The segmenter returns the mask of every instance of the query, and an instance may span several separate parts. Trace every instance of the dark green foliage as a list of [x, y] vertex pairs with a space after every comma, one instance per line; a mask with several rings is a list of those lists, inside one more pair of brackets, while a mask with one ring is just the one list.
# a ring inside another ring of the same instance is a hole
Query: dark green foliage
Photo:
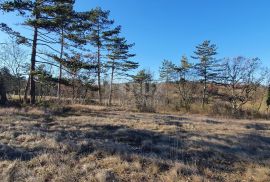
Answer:
[[113, 25], [114, 21], [109, 19], [109, 16], [110, 12], [108, 11], [104, 11], [100, 8], [95, 8], [90, 11], [88, 15], [88, 19], [91, 26], [91, 30], [89, 30], [87, 37], [88, 41], [89, 39], [90, 44], [97, 48], [102, 48], [104, 47], [108, 37], [115, 33], [111, 30], [111, 26]]
[[270, 106], [270, 85], [268, 88], [267, 98], [266, 102], [268, 109]]
[[[38, 50], [38, 46], [45, 46], [49, 48], [54, 51], [59, 52], [55, 50], [51, 44], [57, 43], [57, 41], [50, 39], [47, 34], [51, 32], [61, 32], [62, 40], [63, 40], [64, 32], [65, 31], [72, 29], [71, 23], [70, 23], [74, 14], [73, 9], [74, 0], [28, 0], [24, 1], [18, 0], [10, 1], [12, 0], [7, 0], [0, 3], [0, 9], [6, 12], [18, 12], [18, 16], [19, 15], [25, 18], [23, 24], [31, 27], [34, 29], [33, 38], [29, 39], [25, 38], [18, 33], [3, 25], [1, 29], [10, 34], [17, 37], [18, 41], [17, 42], [23, 43], [28, 42], [32, 42], [31, 64], [30, 69], [30, 93], [31, 97], [30, 102], [35, 104], [35, 80], [34, 75], [36, 67], [37, 57], [45, 59], [39, 55]], [[47, 30], [46, 34], [40, 32], [43, 30]], [[61, 54], [60, 58], [62, 58], [63, 50], [60, 50]], [[63, 48], [63, 41], [60, 41], [61, 42]]]
[[136, 106], [139, 111], [143, 111], [145, 112], [154, 111], [153, 103], [154, 95], [156, 91], [156, 84], [152, 82], [152, 77], [151, 73], [146, 71], [147, 70], [142, 70], [138, 72], [137, 75], [133, 76], [133, 82], [134, 80], [133, 88], [133, 92], [135, 99]]
[[99, 101], [102, 102], [101, 80], [101, 75], [103, 67], [102, 56], [102, 50], [106, 49], [106, 45], [107, 43], [113, 35], [118, 34], [120, 30], [120, 26], [113, 29], [112, 28], [111, 26], [113, 25], [114, 21], [109, 19], [109, 11], [104, 11], [100, 8], [95, 8], [90, 11], [88, 15], [88, 20], [90, 25], [92, 26], [88, 29], [90, 29], [87, 33], [86, 37], [88, 41], [96, 50], [96, 56], [95, 56], [98, 67], [97, 70], [98, 83], [99, 93]]
[[110, 39], [110, 40], [109, 44], [106, 45], [109, 53], [107, 55], [109, 59], [106, 65], [108, 67], [112, 69], [121, 75], [122, 74], [126, 75], [128, 71], [134, 69], [138, 68], [138, 63], [133, 61], [128, 60], [136, 55], [135, 54], [131, 54], [130, 51], [130, 49], [135, 45], [133, 44], [128, 44], [126, 39], [124, 38], [122, 38], [117, 35]]
[[211, 42], [209, 41], [204, 41], [203, 43], [197, 46], [196, 47], [196, 51], [194, 52], [195, 56], [193, 56], [194, 59], [198, 59], [200, 62], [195, 66], [198, 72], [198, 75], [203, 78], [202, 79], [203, 82], [207, 82], [208, 83], [212, 81], [215, 81], [216, 79], [219, 75], [219, 68], [217, 62], [217, 61], [214, 57], [217, 53], [217, 48], [215, 44], [211, 44]]
[[17, 91], [18, 84], [18, 80], [23, 81], [24, 81], [24, 78], [22, 77], [18, 77], [17, 75], [13, 75], [7, 67], [4, 67], [0, 69], [1, 76], [3, 79], [3, 84], [4, 82], [6, 92], [13, 92]]
[[219, 77], [220, 71], [221, 71], [216, 59], [214, 57], [217, 53], [217, 48], [215, 44], [211, 44], [211, 42], [207, 40], [208, 41], [204, 41], [201, 45], [196, 46], [196, 51], [194, 51], [195, 56], [193, 56], [194, 59], [198, 59], [200, 62], [194, 66], [197, 70], [198, 74], [202, 79], [201, 80], [203, 84], [202, 104], [204, 108], [204, 104], [208, 102], [207, 83], [215, 82]]
[[160, 76], [161, 81], [166, 83], [163, 83], [164, 86], [163, 86], [165, 94], [165, 103], [166, 105], [170, 104], [169, 94], [170, 88], [170, 83], [174, 81], [173, 80], [175, 76], [175, 67], [176, 67], [172, 62], [168, 60], [164, 60], [162, 63], [162, 65], [159, 70]]
[[145, 82], [149, 82], [152, 81], [152, 75], [145, 70], [143, 70], [139, 71], [134, 77], [133, 75], [133, 79], [135, 83], [139, 83], [141, 84]]
[[182, 58], [180, 64], [180, 65], [175, 67], [175, 71], [177, 76], [177, 80], [176, 80], [179, 98], [180, 100], [180, 106], [185, 108], [187, 112], [188, 110], [189, 112], [191, 105], [192, 101], [196, 89], [194, 84], [192, 83], [192, 79], [190, 78], [192, 74], [192, 69], [193, 67], [191, 63], [189, 63], [188, 59], [186, 56], [182, 56]]
[[162, 66], [160, 68], [160, 76], [161, 80], [166, 82], [167, 83], [172, 81], [174, 77], [175, 73], [175, 67], [176, 67], [172, 62], [168, 60], [164, 60], [162, 63]]
[[10, 73], [9, 73], [8, 69], [4, 68], [3, 67], [0, 71], [0, 104], [2, 105], [6, 104], [7, 100], [7, 98], [6, 93], [7, 95], [6, 89], [6, 85], [7, 77], [8, 77]]
[[27, 38], [23, 36], [18, 32], [15, 31], [6, 24], [4, 23], [0, 23], [0, 30], [5, 33], [12, 37], [12, 38], [14, 37], [16, 41], [16, 43], [21, 44], [30, 45], [30, 44]]
[[[0, 2], [0, 10], [6, 13], [15, 12], [19, 16], [23, 17], [22, 25], [31, 27], [33, 38], [25, 37], [18, 32], [14, 31], [5, 23], [0, 24], [0, 30], [15, 38], [17, 43], [31, 46], [31, 56], [29, 73], [29, 77], [25, 89], [24, 99], [27, 100], [28, 89], [30, 92], [30, 103], [34, 105], [37, 90], [43, 83], [52, 82], [54, 85], [56, 80], [52, 75], [53, 67], [59, 67], [58, 86], [57, 94], [60, 99], [61, 90], [60, 88], [61, 84], [68, 85], [65, 80], [72, 80], [70, 85], [79, 83], [80, 86], [83, 85], [89, 89], [94, 91], [93, 85], [96, 81], [92, 79], [94, 69], [97, 73], [100, 102], [101, 100], [101, 79], [103, 72], [108, 70], [108, 67], [112, 69], [113, 74], [117, 74], [127, 76], [129, 71], [138, 67], [138, 63], [128, 59], [136, 55], [128, 52], [135, 44], [127, 44], [126, 38], [119, 38], [121, 27], [112, 27], [114, 21], [109, 19], [109, 11], [105, 11], [100, 8], [96, 8], [86, 12], [76, 12], [73, 8], [75, 0], [4, 0]], [[62, 70], [69, 74], [66, 79], [62, 79]], [[50, 66], [50, 71], [46, 71], [47, 65], [41, 69], [40, 64], [45, 64]], [[92, 55], [92, 48], [95, 48], [96, 55]], [[105, 58], [109, 59], [105, 63]]]
[[111, 78], [109, 100], [109, 105], [113, 104], [112, 103], [112, 95], [113, 89], [112, 87], [115, 76], [126, 76], [124, 77], [130, 76], [128, 71], [138, 68], [138, 63], [133, 61], [128, 60], [136, 55], [134, 54], [130, 54], [130, 49], [135, 45], [133, 44], [128, 44], [126, 39], [121, 37], [119, 37], [120, 29], [119, 29], [117, 34], [115, 34], [112, 36], [107, 38], [109, 42], [108, 42], [106, 46], [108, 51], [108, 55], [107, 56], [109, 60], [107, 61], [106, 66], [106, 67], [111, 69]]
[[77, 72], [82, 69], [88, 70], [95, 69], [98, 67], [96, 65], [90, 64], [87, 63], [82, 60], [82, 56], [80, 54], [76, 54], [78, 55], [75, 55], [67, 59], [64, 63], [65, 67], [69, 69], [72, 73]]
[[[44, 10], [46, 11], [47, 4], [46, 3], [50, 1], [43, 1], [39, 0], [33, 1], [27, 0], [29, 1], [13, 0], [15, 1], [7, 0], [0, 3], [0, 9], [4, 11], [5, 12], [18, 12], [20, 16], [26, 17], [25, 18], [25, 22], [24, 20], [23, 24], [34, 28], [34, 31], [32, 41], [31, 65], [30, 68], [30, 93], [31, 97], [30, 101], [33, 105], [35, 102], [35, 84], [34, 75], [36, 64], [37, 47], [38, 37], [38, 29], [41, 28], [45, 28], [48, 24], [48, 20], [44, 13], [43, 9]], [[13, 31], [7, 32], [6, 30], [7, 33], [11, 33], [14, 35]]]
[[177, 66], [174, 68], [178, 75], [179, 75], [180, 79], [177, 81], [186, 81], [188, 72], [193, 68], [193, 65], [190, 63], [189, 62], [187, 57], [186, 56], [182, 56], [181, 63], [180, 61], [180, 66]]
[[0, 70], [0, 102], [1, 104], [5, 104], [7, 101], [7, 97], [6, 95], [10, 93], [13, 93], [18, 91], [18, 81], [22, 82], [25, 81], [23, 77], [18, 77], [17, 75], [13, 75], [7, 67], [2, 67]]

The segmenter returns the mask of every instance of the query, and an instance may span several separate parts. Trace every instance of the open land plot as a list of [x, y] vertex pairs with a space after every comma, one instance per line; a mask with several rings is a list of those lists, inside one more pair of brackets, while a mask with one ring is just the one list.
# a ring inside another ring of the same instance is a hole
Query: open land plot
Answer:
[[56, 111], [49, 110], [4, 108], [0, 110], [0, 181], [64, 181], [170, 181], [270, 181], [270, 121], [262, 120], [248, 120], [214, 119], [200, 116], [136, 113], [98, 106], [76, 106], [67, 107]]

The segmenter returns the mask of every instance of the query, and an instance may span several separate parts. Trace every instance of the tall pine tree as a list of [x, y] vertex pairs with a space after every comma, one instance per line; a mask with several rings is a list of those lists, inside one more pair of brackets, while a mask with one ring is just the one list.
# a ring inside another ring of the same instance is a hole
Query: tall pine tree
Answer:
[[128, 44], [126, 39], [121, 37], [119, 37], [119, 33], [113, 36], [113, 37], [109, 39], [109, 44], [107, 44], [108, 54], [108, 58], [107, 67], [111, 69], [110, 84], [109, 101], [109, 105], [113, 104], [112, 103], [113, 83], [116, 73], [119, 76], [123, 76], [121, 75], [128, 76], [129, 71], [138, 67], [138, 63], [133, 61], [128, 60], [136, 55], [134, 54], [130, 54], [130, 49], [135, 45], [133, 44]]
[[[28, 0], [24, 1], [18, 0], [6, 0], [0, 3], [0, 9], [6, 12], [18, 12], [18, 16], [19, 15], [25, 18], [23, 24], [32, 28], [33, 30], [33, 37], [26, 40], [31, 43], [32, 48], [31, 55], [31, 59], [29, 79], [28, 85], [30, 85], [30, 103], [33, 104], [35, 103], [36, 90], [35, 85], [35, 72], [37, 60], [37, 54], [38, 45], [43, 45], [49, 47], [53, 49], [50, 45], [46, 44], [46, 40], [42, 40], [41, 35], [46, 36], [40, 32], [43, 30], [53, 31], [52, 30], [59, 22], [56, 21], [54, 17], [55, 12], [60, 13], [60, 8], [56, 5], [65, 1], [55, 0]], [[67, 0], [64, 2], [72, 3], [72, 0]], [[9, 32], [13, 32], [13, 36], [15, 34], [13, 30]], [[28, 87], [27, 85], [26, 89], [27, 94]], [[20, 36], [19, 34], [16, 35]]]
[[202, 79], [203, 86], [202, 101], [202, 105], [203, 109], [208, 100], [207, 85], [209, 82], [213, 82], [218, 78], [220, 70], [219, 70], [218, 66], [217, 61], [214, 57], [217, 53], [217, 47], [215, 44], [211, 44], [211, 42], [207, 40], [208, 41], [205, 41], [201, 44], [197, 46], [196, 47], [196, 51], [194, 51], [195, 56], [193, 56], [194, 59], [198, 59], [200, 62], [195, 66], [196, 70], [197, 68], [198, 74]]
[[99, 102], [102, 103], [102, 96], [101, 77], [103, 65], [102, 58], [103, 58], [102, 51], [106, 48], [106, 44], [108, 40], [108, 38], [115, 34], [119, 33], [119, 28], [113, 29], [112, 28], [114, 21], [109, 19], [109, 11], [104, 11], [100, 8], [92, 9], [89, 13], [89, 23], [91, 26], [87, 36], [87, 38], [90, 44], [95, 48], [96, 48], [96, 53], [97, 67], [98, 65], [97, 71], [99, 94]]

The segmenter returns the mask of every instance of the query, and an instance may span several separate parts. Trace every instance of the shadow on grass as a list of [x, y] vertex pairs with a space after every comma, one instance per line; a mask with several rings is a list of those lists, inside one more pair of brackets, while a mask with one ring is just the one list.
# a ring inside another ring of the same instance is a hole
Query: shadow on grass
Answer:
[[223, 124], [224, 123], [219, 121], [207, 119], [205, 120], [200, 121], [203, 122], [204, 122], [208, 124], [217, 124], [215, 125], [219, 124]]
[[248, 129], [263, 130], [270, 130], [270, 124], [256, 123], [254, 124], [247, 124], [246, 127]]
[[[64, 127], [59, 125], [51, 124], [51, 122], [44, 122], [40, 125], [36, 125], [35, 129], [54, 139], [59, 143], [74, 145], [68, 152], [76, 153], [78, 156], [87, 155], [97, 151], [107, 155], [118, 154], [125, 160], [131, 160], [131, 156], [136, 155], [143, 158], [179, 162], [197, 166], [199, 174], [203, 174], [206, 168], [216, 172], [231, 172], [244, 170], [245, 169], [233, 164], [249, 161], [256, 164], [263, 164], [266, 160], [270, 159], [270, 138], [255, 132], [251, 133], [234, 136], [218, 135], [213, 135], [210, 133], [204, 135], [195, 131], [183, 131], [182, 124], [190, 122], [188, 118], [165, 116], [152, 117], [157, 122], [164, 125], [177, 125], [176, 133], [167, 133], [151, 131], [146, 129], [137, 129], [131, 128], [125, 125], [119, 125], [83, 123], [66, 124]], [[39, 154], [47, 151], [46, 146], [43, 148], [37, 148], [32, 151], [1, 145], [0, 155], [9, 160], [13, 160], [17, 159], [28, 160], [32, 158], [34, 153]], [[88, 111], [83, 114], [91, 117], [96, 114], [101, 117], [108, 118], [119, 115], [117, 113]], [[65, 111], [62, 116], [74, 115], [78, 114], [71, 111]], [[212, 124], [221, 124], [218, 122], [210, 120], [205, 122]], [[26, 133], [34, 132], [29, 130]], [[47, 120], [45, 118], [39, 120]]]
[[90, 109], [76, 110], [70, 107], [63, 107], [50, 111], [49, 112], [50, 115], [63, 117], [78, 116], [87, 116], [94, 117], [107, 118], [109, 116], [113, 116], [117, 115], [116, 113], [105, 111], [106, 110], [102, 111], [92, 110]]
[[19, 159], [24, 161], [32, 159], [35, 155], [35, 154], [31, 152], [24, 149], [12, 146], [10, 146], [3, 144], [0, 143], [0, 159], [3, 160], [14, 160]]

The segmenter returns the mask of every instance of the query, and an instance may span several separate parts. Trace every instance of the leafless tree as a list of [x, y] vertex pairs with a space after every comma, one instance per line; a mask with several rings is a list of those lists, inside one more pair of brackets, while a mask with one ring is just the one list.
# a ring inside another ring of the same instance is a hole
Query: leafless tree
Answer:
[[3, 44], [1, 44], [0, 54], [0, 58], [1, 66], [4, 67], [8, 68], [12, 75], [14, 75], [16, 78], [17, 86], [17, 90], [16, 91], [18, 95], [20, 100], [21, 100], [22, 80], [23, 75], [24, 77], [25, 72], [26, 60], [27, 56], [26, 52], [21, 46], [17, 44], [15, 40], [12, 39]]
[[258, 73], [260, 66], [260, 59], [256, 58], [251, 59], [242, 57], [239, 57], [231, 59], [227, 59], [225, 60], [224, 79], [224, 85], [226, 89], [225, 99], [230, 103], [232, 108], [232, 112], [235, 113], [241, 109], [243, 105], [252, 100], [252, 99], [256, 93], [257, 89], [260, 87], [265, 75], [261, 73], [259, 75]]

